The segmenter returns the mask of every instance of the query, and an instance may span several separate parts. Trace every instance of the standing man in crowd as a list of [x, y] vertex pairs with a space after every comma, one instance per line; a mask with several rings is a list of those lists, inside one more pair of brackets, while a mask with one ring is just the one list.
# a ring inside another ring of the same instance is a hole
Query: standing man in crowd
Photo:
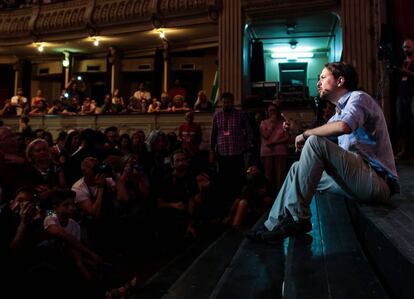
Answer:
[[215, 113], [213, 119], [211, 137], [211, 148], [210, 161], [213, 162], [217, 158], [220, 182], [223, 183], [224, 198], [230, 206], [238, 194], [244, 182], [245, 167], [244, 158], [244, 153], [252, 146], [253, 133], [246, 114], [242, 111], [238, 110], [234, 108], [234, 97], [232, 93], [224, 92], [221, 97], [222, 105], [223, 110]]
[[26, 110], [28, 110], [29, 107], [27, 106], [29, 105], [28, 100], [24, 95], [23, 97], [23, 90], [22, 88], [18, 88], [16, 92], [16, 95], [11, 98], [11, 104], [14, 108], [15, 107], [17, 117], [25, 114]]
[[[317, 85], [321, 99], [330, 101], [336, 105], [336, 113], [327, 124], [305, 131], [296, 137], [295, 142], [296, 151], [301, 151], [300, 160], [292, 165], [267, 219], [262, 227], [256, 230], [248, 232], [247, 237], [253, 241], [268, 242], [281, 241], [288, 237], [308, 232], [312, 229], [310, 205], [312, 198], [316, 191], [328, 191], [358, 200], [369, 201], [386, 201], [392, 193], [398, 191], [399, 182], [390, 140], [384, 116], [380, 107], [371, 96], [361, 91], [356, 91], [358, 83], [358, 75], [356, 71], [351, 65], [344, 63], [328, 63], [323, 70]], [[338, 136], [338, 145], [326, 138]]]
[[404, 54], [404, 60], [401, 68], [397, 68], [397, 70], [400, 74], [400, 79], [398, 87], [398, 93], [396, 105], [397, 121], [399, 133], [398, 143], [399, 145], [399, 152], [396, 156], [396, 158], [401, 159], [407, 158], [412, 154], [414, 149], [411, 144], [414, 137], [414, 40], [409, 38], [404, 40], [402, 47]]

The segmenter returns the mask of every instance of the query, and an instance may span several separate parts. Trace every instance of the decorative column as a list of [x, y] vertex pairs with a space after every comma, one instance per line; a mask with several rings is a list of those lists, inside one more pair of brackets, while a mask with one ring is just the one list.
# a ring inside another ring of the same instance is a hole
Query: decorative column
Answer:
[[21, 62], [19, 59], [19, 61], [14, 64], [13, 63], [13, 68], [15, 72], [14, 92], [13, 94], [15, 95], [17, 91], [17, 89], [21, 87], [22, 85], [22, 71], [23, 67]]
[[108, 57], [108, 62], [111, 67], [110, 71], [111, 77], [110, 79], [111, 93], [113, 93], [115, 89], [119, 88], [121, 72], [121, 63], [120, 54], [119, 50], [112, 46], [108, 48], [108, 54], [107, 59]]
[[242, 54], [243, 28], [242, 15], [241, 0], [227, 0], [222, 2], [222, 6], [219, 18], [219, 63], [218, 67], [219, 71], [219, 93], [230, 92], [234, 94], [235, 102], [235, 106], [240, 106], [242, 98]]
[[169, 71], [170, 67], [169, 62], [169, 48], [168, 41], [164, 40], [163, 41], [163, 78], [162, 83], [163, 81], [162, 88], [162, 92], [166, 92], [168, 91], [169, 81]]

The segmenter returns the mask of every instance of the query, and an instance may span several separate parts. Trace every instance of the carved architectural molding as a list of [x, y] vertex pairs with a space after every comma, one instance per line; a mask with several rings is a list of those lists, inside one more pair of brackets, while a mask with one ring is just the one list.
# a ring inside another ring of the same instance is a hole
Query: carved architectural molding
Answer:
[[85, 32], [85, 35], [92, 27], [96, 32], [101, 28], [110, 26], [137, 25], [156, 19], [161, 22], [169, 18], [175, 18], [178, 16], [186, 16], [190, 17], [202, 14], [204, 14], [206, 19], [212, 20], [209, 17], [213, 8], [217, 8], [220, 0], [74, 0], [68, 1], [13, 10], [14, 11], [0, 11], [0, 44], [10, 44], [22, 37], [28, 37], [38, 36], [47, 37], [48, 35], [57, 33], [61, 34], [79, 32]]
[[297, 15], [300, 13], [301, 15], [305, 14], [314, 13], [315, 11], [328, 10], [332, 9], [340, 5], [338, 0], [297, 0], [293, 1], [289, 0], [257, 0], [253, 1], [247, 0], [242, 0], [242, 4], [243, 10], [249, 17], [254, 19], [258, 18], [269, 17], [275, 17], [279, 16], [292, 14]]

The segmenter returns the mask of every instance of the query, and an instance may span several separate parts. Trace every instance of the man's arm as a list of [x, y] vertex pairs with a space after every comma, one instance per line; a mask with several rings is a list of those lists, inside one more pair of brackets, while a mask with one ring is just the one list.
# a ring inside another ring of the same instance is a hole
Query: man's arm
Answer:
[[296, 151], [300, 151], [305, 143], [306, 139], [312, 135], [323, 137], [331, 137], [338, 136], [351, 133], [352, 131], [348, 124], [343, 121], [334, 121], [336, 122], [331, 122], [321, 126], [304, 131], [304, 132], [296, 137], [295, 142]]

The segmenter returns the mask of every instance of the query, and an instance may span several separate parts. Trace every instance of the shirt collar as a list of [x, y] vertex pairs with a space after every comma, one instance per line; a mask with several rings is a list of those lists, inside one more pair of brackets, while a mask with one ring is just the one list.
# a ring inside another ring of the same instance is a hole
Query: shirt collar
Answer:
[[345, 106], [352, 92], [350, 91], [349, 91], [346, 93], [338, 100], [336, 109], [339, 114], [340, 112]]

